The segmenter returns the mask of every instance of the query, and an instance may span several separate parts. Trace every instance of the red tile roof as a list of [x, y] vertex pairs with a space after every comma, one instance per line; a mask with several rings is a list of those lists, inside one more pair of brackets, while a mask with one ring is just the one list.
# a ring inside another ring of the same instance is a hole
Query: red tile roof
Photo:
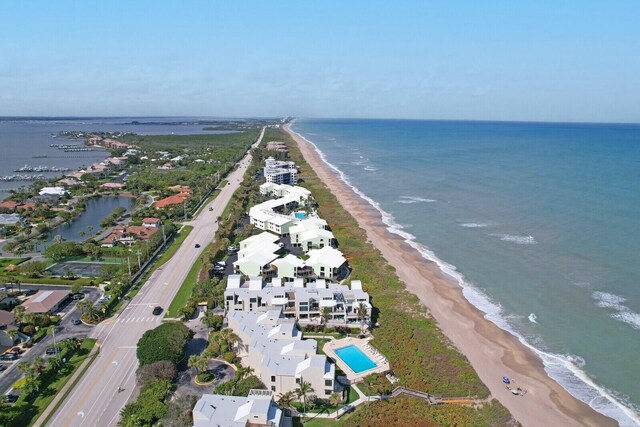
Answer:
[[17, 202], [8, 200], [1, 203], [0, 204], [0, 208], [5, 209], [12, 210], [16, 208], [18, 204]]

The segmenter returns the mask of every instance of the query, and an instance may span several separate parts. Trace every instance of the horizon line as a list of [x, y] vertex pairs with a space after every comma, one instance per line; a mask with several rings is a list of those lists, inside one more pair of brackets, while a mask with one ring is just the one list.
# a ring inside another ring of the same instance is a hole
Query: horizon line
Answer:
[[74, 115], [62, 116], [34, 115], [28, 115], [6, 116], [0, 115], [0, 121], [15, 120], [64, 120], [101, 119], [149, 119], [153, 118], [198, 119], [229, 120], [272, 119], [293, 118], [291, 119], [331, 120], [368, 120], [391, 121], [420, 121], [443, 122], [465, 122], [488, 123], [541, 124], [571, 124], [594, 125], [640, 125], [640, 122], [620, 122], [598, 121], [573, 121], [551, 120], [527, 120], [489, 119], [463, 119], [403, 118], [342, 117], [316, 116], [305, 117], [291, 116], [246, 116], [242, 117], [234, 116], [179, 115], [120, 115], [116, 116], [104, 115], [98, 115], [78, 116]]

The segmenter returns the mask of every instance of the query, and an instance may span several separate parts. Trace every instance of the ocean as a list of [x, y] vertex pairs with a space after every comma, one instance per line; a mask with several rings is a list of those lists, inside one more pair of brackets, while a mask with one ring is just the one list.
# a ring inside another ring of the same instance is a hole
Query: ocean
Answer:
[[[185, 124], [185, 121], [199, 120], [202, 118], [138, 117], [136, 118], [0, 118], [0, 148], [2, 152], [0, 159], [0, 176], [15, 175], [15, 170], [25, 166], [41, 166], [76, 169], [84, 168], [109, 156], [108, 151], [66, 152], [50, 146], [52, 144], [83, 144], [84, 140], [74, 140], [66, 138], [56, 137], [60, 131], [98, 131], [131, 132], [144, 135], [188, 134], [220, 133], [220, 131], [203, 131], [205, 125]], [[29, 185], [27, 181], [0, 181], [0, 199], [7, 197], [10, 190]], [[64, 173], [42, 172], [46, 178], [60, 176]], [[34, 172], [25, 172], [25, 174], [37, 174]]]
[[465, 297], [486, 314], [486, 318], [514, 334], [541, 357], [550, 376], [577, 397], [625, 426], [640, 425], [640, 259], [640, 125], [376, 120], [325, 120], [297, 119], [291, 128], [314, 144], [324, 158], [345, 181], [382, 212], [385, 223], [429, 259], [433, 260], [462, 286]]

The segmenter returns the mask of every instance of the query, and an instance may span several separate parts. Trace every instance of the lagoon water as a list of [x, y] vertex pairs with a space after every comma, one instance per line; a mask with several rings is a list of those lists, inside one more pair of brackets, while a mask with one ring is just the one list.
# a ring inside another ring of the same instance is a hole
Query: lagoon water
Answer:
[[296, 120], [291, 128], [313, 143], [344, 178], [380, 209], [391, 230], [411, 241], [426, 257], [434, 260], [463, 286], [465, 296], [499, 326], [514, 333], [542, 357], [548, 373], [573, 394], [601, 412], [617, 419], [623, 425], [637, 425], [640, 405], [640, 159], [640, 125], [622, 125], [375, 120]]
[[[53, 144], [83, 144], [84, 140], [78, 140], [56, 137], [60, 131], [98, 131], [131, 132], [143, 135], [189, 134], [220, 133], [226, 131], [203, 131], [204, 125], [187, 124], [187, 121], [199, 120], [200, 118], [145, 117], [145, 118], [14, 118], [0, 118], [0, 176], [13, 175], [14, 170], [26, 165], [33, 166], [52, 166], [78, 169], [90, 165], [107, 157], [108, 151], [97, 151], [68, 153], [49, 146]], [[6, 197], [8, 191], [30, 183], [20, 181], [0, 182], [0, 199]], [[47, 178], [59, 176], [62, 173], [42, 173]]]

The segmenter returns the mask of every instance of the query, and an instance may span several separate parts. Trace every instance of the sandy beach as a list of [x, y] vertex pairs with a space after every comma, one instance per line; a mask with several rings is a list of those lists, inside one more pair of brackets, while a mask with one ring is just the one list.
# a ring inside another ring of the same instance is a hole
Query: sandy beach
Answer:
[[[499, 400], [519, 422], [526, 426], [616, 426], [617, 422], [597, 412], [584, 403], [575, 398], [546, 374], [541, 360], [515, 337], [484, 318], [482, 313], [465, 299], [459, 286], [442, 274], [437, 265], [427, 260], [398, 236], [389, 232], [383, 222], [380, 213], [355, 193], [335, 175], [320, 157], [313, 146], [295, 133], [286, 128], [297, 143], [305, 159], [342, 205], [366, 232], [372, 244], [380, 250], [387, 261], [397, 269], [398, 276], [429, 310], [445, 334], [469, 360], [479, 376], [489, 389], [493, 397]], [[524, 397], [513, 396], [501, 380], [504, 375], [515, 380], [515, 386], [528, 390]]]

